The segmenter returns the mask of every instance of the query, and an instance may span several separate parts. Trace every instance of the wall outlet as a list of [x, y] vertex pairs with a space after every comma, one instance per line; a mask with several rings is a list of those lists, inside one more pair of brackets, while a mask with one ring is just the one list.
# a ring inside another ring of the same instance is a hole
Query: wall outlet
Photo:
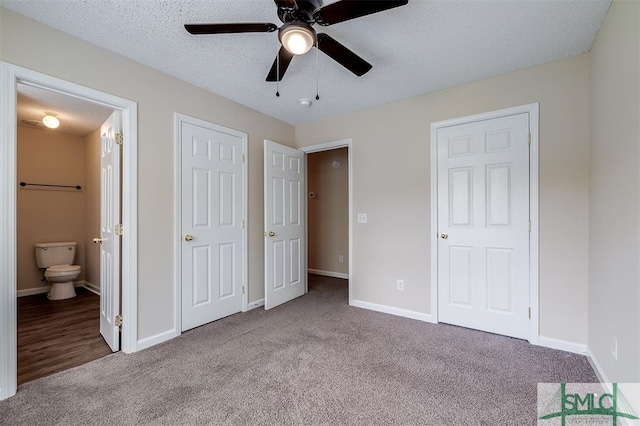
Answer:
[[398, 279], [397, 282], [397, 290], [400, 291], [404, 291], [404, 280]]
[[614, 335], [611, 348], [611, 354], [616, 361], [617, 361], [618, 357], [618, 346], [617, 339]]
[[357, 217], [358, 224], [359, 223], [367, 223], [367, 214], [365, 213], [359, 213]]
[[339, 255], [338, 258], [339, 263], [343, 263], [344, 261], [344, 257], [343, 255]]

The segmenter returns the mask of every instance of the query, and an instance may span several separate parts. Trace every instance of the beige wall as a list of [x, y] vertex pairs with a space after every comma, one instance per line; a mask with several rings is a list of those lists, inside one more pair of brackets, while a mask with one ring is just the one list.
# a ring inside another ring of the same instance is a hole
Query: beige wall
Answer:
[[[368, 224], [354, 224], [353, 290], [355, 299], [427, 314], [430, 313], [430, 123], [437, 121], [537, 102], [540, 108], [540, 335], [582, 344], [586, 344], [588, 235], [589, 56], [583, 55], [420, 96], [296, 128], [296, 142], [300, 147], [349, 138], [353, 139], [353, 171], [354, 213], [368, 213]], [[397, 278], [405, 279], [405, 292], [396, 291]]]
[[98, 245], [92, 243], [92, 238], [100, 236], [100, 152], [101, 146], [100, 129], [97, 129], [85, 137], [85, 226], [85, 281], [92, 287], [96, 289], [100, 287], [100, 250]]
[[[613, 1], [590, 54], [591, 74], [591, 169], [589, 214], [590, 224], [588, 344], [594, 358], [611, 382], [640, 382], [640, 214], [640, 2]], [[614, 337], [618, 343], [618, 357], [617, 362], [611, 354]]]
[[[308, 192], [316, 194], [314, 198], [308, 198], [308, 269], [343, 274], [348, 274], [348, 249], [349, 245], [348, 232], [348, 147], [308, 154], [307, 158]], [[335, 160], [341, 163], [338, 168], [334, 168], [332, 164]], [[343, 255], [343, 263], [339, 262], [339, 255]]]
[[[17, 192], [17, 291], [46, 286], [49, 284], [41, 281], [42, 273], [35, 263], [34, 250], [34, 243], [72, 241], [77, 241], [75, 264], [80, 265], [84, 273], [85, 258], [84, 251], [86, 244], [84, 236], [85, 230], [85, 202], [86, 190], [84, 186], [85, 169], [84, 165], [85, 149], [84, 138], [66, 135], [47, 129], [36, 129], [25, 126], [18, 126], [17, 175], [18, 182], [70, 185], [79, 185], [84, 188], [80, 191], [73, 189], [52, 189], [32, 186], [20, 187]], [[83, 274], [77, 280], [84, 280]]]
[[263, 140], [268, 139], [292, 146], [294, 142], [295, 132], [292, 126], [98, 47], [4, 9], [0, 15], [0, 50], [1, 60], [138, 102], [138, 339], [154, 336], [172, 329], [174, 324], [174, 248], [174, 158], [173, 123], [175, 111], [248, 133], [248, 173], [249, 177], [248, 258], [249, 272], [248, 283], [249, 301], [263, 299], [263, 157]]

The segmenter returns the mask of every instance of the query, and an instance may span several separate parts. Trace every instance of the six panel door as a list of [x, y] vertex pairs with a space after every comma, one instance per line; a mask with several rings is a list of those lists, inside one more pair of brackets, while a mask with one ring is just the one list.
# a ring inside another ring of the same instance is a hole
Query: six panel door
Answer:
[[182, 296], [182, 331], [190, 329], [238, 312], [242, 311], [244, 278], [243, 266], [245, 250], [243, 240], [243, 191], [244, 181], [242, 156], [243, 152], [243, 137], [217, 128], [209, 128], [186, 122], [181, 123], [182, 174], [181, 178], [182, 252], [181, 282]]
[[519, 338], [529, 338], [528, 310], [529, 302], [529, 117], [527, 113], [516, 115], [442, 128], [437, 132], [438, 174], [438, 309], [439, 321]]
[[116, 226], [120, 224], [120, 146], [116, 141], [116, 134], [121, 133], [120, 111], [115, 111], [101, 127], [101, 167], [100, 240], [100, 332], [113, 352], [120, 350], [120, 330], [115, 318], [120, 314], [120, 237], [116, 232]]
[[270, 309], [304, 294], [306, 290], [306, 282], [307, 278], [305, 225], [306, 221], [305, 192], [305, 173], [304, 153], [289, 147], [265, 140], [264, 150], [265, 166], [264, 188], [265, 204], [265, 309]]

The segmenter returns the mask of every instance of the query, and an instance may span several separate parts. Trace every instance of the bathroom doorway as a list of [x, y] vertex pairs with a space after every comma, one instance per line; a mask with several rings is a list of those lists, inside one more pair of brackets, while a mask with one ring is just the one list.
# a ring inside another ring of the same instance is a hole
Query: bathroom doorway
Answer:
[[[107, 305], [122, 307], [122, 317], [127, 319], [121, 322], [121, 335], [117, 318], [112, 318], [112, 327], [118, 330], [118, 343], [122, 342], [122, 352], [135, 353], [137, 345], [137, 185], [137, 103], [128, 100], [4, 62], [0, 62], [3, 89], [0, 93], [0, 103], [4, 112], [0, 117], [0, 170], [0, 198], [3, 202], [0, 206], [0, 232], [3, 236], [0, 245], [0, 342], [0, 400], [15, 395], [17, 388], [17, 337], [18, 253], [18, 222], [24, 218], [18, 217], [17, 198], [21, 187], [17, 167], [18, 147], [17, 105], [19, 84], [46, 90], [56, 94], [69, 96], [75, 100], [96, 104], [121, 113], [123, 130], [120, 137], [122, 156], [121, 213], [121, 231], [120, 242], [122, 249], [122, 262], [115, 274], [122, 277], [122, 298], [117, 293], [109, 300], [102, 299]], [[42, 210], [53, 210], [50, 204], [38, 206]], [[74, 165], [84, 168], [84, 163]], [[80, 229], [86, 227], [82, 222]]]
[[[100, 247], [92, 243], [92, 238], [100, 236], [101, 178], [100, 162], [101, 152], [101, 125], [114, 113], [113, 109], [94, 103], [19, 82], [17, 88], [17, 208], [17, 359], [17, 380], [19, 384], [99, 358], [112, 352], [100, 335], [101, 263]], [[36, 266], [34, 254], [35, 243], [76, 242], [75, 258], [71, 262], [81, 268], [80, 276], [74, 280], [77, 297], [65, 300], [49, 300], [50, 282], [44, 279], [44, 271]], [[46, 115], [57, 117], [57, 127], [49, 128], [41, 119]]]

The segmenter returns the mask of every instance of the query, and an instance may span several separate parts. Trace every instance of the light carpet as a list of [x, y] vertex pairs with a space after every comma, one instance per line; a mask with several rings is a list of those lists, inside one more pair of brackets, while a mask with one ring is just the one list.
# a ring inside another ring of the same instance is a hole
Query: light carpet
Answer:
[[585, 356], [534, 346], [525, 341], [443, 324], [431, 324], [348, 306], [346, 280], [311, 276], [309, 294], [269, 311], [258, 309], [228, 317], [185, 333], [173, 340], [130, 355], [118, 353], [63, 372], [22, 385], [15, 396], [0, 403], [0, 424], [9, 425], [436, 425], [536, 425], [536, 384], [540, 382], [596, 382], [596, 378]]

